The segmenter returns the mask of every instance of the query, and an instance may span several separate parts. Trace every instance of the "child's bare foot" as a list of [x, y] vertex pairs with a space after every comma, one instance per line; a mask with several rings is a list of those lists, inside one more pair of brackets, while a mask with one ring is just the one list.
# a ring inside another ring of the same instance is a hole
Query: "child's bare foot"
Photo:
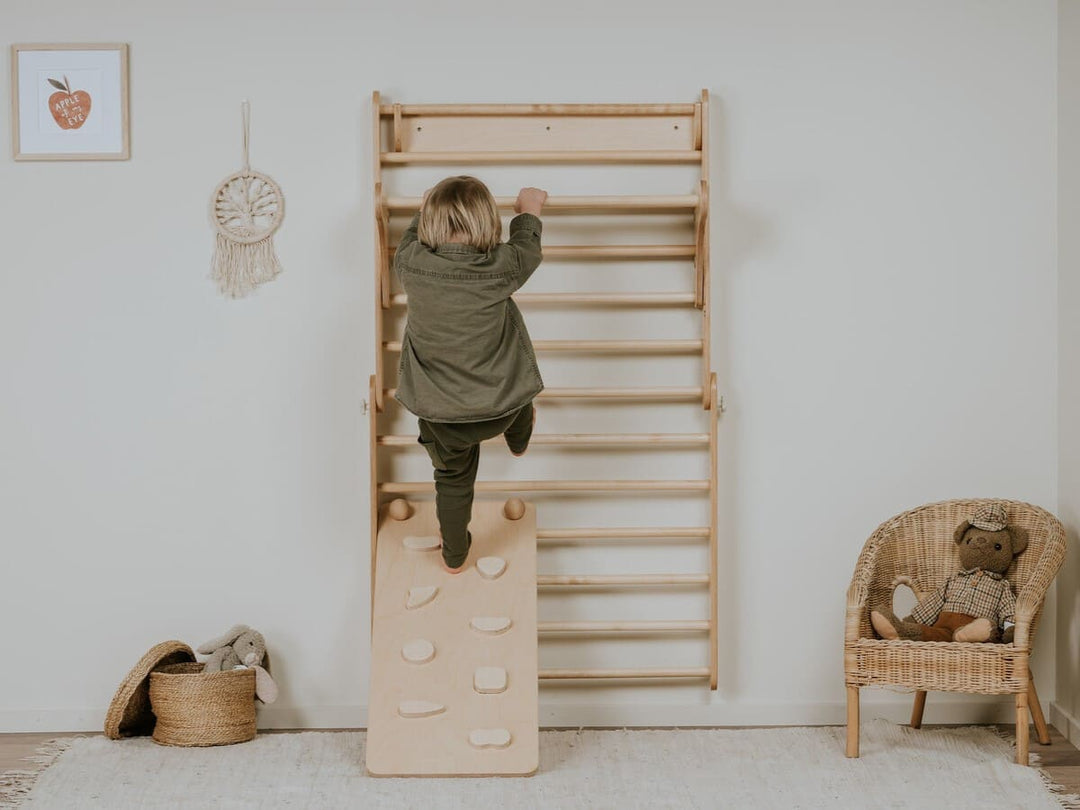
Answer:
[[459, 574], [463, 571], [465, 567], [464, 563], [460, 566], [456, 568], [451, 568], [447, 566], [445, 560], [442, 560], [441, 563], [444, 570], [445, 571], [451, 574]]

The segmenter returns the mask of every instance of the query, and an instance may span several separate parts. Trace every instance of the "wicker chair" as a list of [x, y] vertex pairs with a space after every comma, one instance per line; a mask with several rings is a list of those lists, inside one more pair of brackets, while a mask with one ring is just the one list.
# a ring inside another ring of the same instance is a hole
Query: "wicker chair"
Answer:
[[1016, 558], [1006, 575], [1017, 595], [1014, 640], [1012, 644], [884, 640], [877, 637], [870, 623], [870, 610], [891, 605], [896, 585], [909, 584], [917, 598], [940, 587], [948, 576], [960, 568], [958, 549], [953, 540], [954, 529], [986, 500], [966, 499], [929, 504], [903, 513], [882, 524], [866, 542], [856, 564], [847, 597], [844, 666], [847, 691], [847, 757], [859, 756], [859, 688], [872, 685], [898, 685], [917, 689], [911, 721], [913, 729], [921, 725], [927, 690], [1014, 695], [1016, 707], [1016, 757], [1019, 764], [1028, 765], [1028, 711], [1034, 721], [1039, 742], [1049, 745], [1049, 736], [1029, 668], [1029, 655], [1047, 590], [1063, 563], [1066, 549], [1064, 528], [1057, 518], [1045, 510], [1019, 501], [997, 500], [1006, 507], [1009, 523], [1029, 529], [1029, 547]]

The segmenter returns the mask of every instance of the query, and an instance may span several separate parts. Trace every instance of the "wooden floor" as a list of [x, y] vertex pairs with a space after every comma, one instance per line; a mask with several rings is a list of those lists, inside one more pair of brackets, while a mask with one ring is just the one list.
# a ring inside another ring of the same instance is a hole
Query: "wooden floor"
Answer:
[[[1049, 728], [1051, 736], [1051, 746], [1042, 746], [1035, 740], [1033, 728], [1031, 739], [1031, 752], [1040, 756], [1042, 760], [1042, 766], [1049, 774], [1053, 781], [1061, 785], [1070, 793], [1080, 793], [1080, 751], [1067, 740], [1051, 724]], [[0, 772], [10, 770], [33, 769], [27, 762], [20, 762], [21, 758], [31, 755], [42, 742], [53, 738], [99, 736], [100, 734], [89, 733], [18, 733], [0, 734]], [[1013, 725], [998, 725], [999, 729], [1011, 735], [1013, 731]], [[258, 733], [290, 733], [287, 731], [265, 730]], [[934, 728], [934, 724], [926, 724], [924, 728]]]

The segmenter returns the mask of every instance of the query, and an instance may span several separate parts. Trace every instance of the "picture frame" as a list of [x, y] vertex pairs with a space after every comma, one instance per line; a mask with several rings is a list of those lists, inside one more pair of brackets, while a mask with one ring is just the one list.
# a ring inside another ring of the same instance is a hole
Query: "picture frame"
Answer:
[[55, 160], [126, 160], [130, 158], [128, 44], [124, 43], [78, 43], [74, 44], [15, 44], [11, 46], [12, 116], [12, 136], [13, 156], [16, 161]]

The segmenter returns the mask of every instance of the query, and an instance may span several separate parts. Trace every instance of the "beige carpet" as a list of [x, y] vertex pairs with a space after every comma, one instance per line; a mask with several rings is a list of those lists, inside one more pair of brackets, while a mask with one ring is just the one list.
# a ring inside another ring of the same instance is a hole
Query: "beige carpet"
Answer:
[[101, 737], [70, 739], [32, 787], [11, 777], [0, 778], [0, 797], [7, 788], [7, 805], [39, 810], [221, 808], [359, 808], [440, 810], [444, 808], [620, 808], [833, 808], [1010, 808], [1038, 810], [1080, 806], [1078, 797], [1053, 794], [1038, 769], [1014, 765], [1012, 744], [987, 728], [927, 729], [916, 731], [878, 719], [863, 724], [861, 758], [844, 758], [844, 728], [807, 728], [541, 732], [540, 772], [531, 778], [381, 779], [364, 776], [364, 732], [317, 732], [262, 734], [245, 744], [202, 749], [162, 747], [145, 738], [114, 741]]

